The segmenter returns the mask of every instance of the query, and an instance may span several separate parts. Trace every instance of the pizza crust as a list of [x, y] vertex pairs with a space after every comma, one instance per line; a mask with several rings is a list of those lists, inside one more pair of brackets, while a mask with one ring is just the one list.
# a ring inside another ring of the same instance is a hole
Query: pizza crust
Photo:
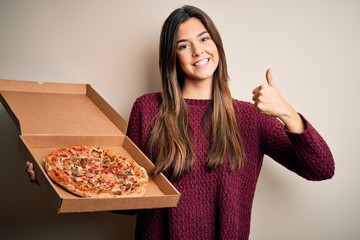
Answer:
[[84, 146], [73, 146], [56, 149], [49, 154], [45, 161], [45, 169], [49, 177], [55, 182], [70, 192], [79, 196], [96, 198], [101, 197], [113, 197], [144, 196], [148, 184], [148, 175], [145, 169], [139, 165], [132, 159], [121, 155], [112, 151], [98, 147]]

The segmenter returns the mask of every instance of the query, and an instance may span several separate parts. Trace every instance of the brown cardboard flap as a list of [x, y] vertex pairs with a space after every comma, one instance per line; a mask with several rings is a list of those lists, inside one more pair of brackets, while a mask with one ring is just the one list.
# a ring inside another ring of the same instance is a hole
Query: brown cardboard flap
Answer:
[[[14, 119], [19, 128], [22, 135], [47, 135], [98, 136], [117, 136], [124, 135], [127, 125], [126, 121], [108, 104], [104, 100], [99, 94], [88, 85], [74, 84], [65, 84], [47, 83], [39, 84], [35, 82], [0, 80], [0, 90], [6, 109], [11, 111]], [[70, 93], [64, 93], [70, 89]]]
[[12, 80], [0, 79], [0, 91], [14, 91], [21, 92], [44, 93], [52, 93], [75, 94], [86, 94], [86, 84], [68, 83], [62, 83], [44, 82], [44, 83], [33, 81], [16, 80]]

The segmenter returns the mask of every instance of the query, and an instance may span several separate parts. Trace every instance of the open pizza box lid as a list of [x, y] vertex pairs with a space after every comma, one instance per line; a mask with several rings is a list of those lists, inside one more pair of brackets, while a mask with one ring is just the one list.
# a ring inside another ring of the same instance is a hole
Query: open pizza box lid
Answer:
[[161, 174], [149, 180], [149, 184], [144, 195], [140, 197], [100, 198], [91, 198], [79, 197], [65, 190], [50, 179], [44, 168], [44, 160], [50, 152], [57, 148], [66, 146], [81, 145], [97, 146], [115, 151], [135, 161], [149, 172], [154, 166], [153, 164], [125, 134], [127, 123], [91, 86], [86, 84], [50, 83], [51, 82], [39, 83], [34, 81], [0, 80], [0, 100], [20, 131], [19, 146], [20, 151], [24, 154], [25, 160], [33, 162], [39, 183], [50, 195], [57, 208], [58, 213], [73, 212], [87, 212], [172, 207], [176, 207], [180, 194], [168, 180]]

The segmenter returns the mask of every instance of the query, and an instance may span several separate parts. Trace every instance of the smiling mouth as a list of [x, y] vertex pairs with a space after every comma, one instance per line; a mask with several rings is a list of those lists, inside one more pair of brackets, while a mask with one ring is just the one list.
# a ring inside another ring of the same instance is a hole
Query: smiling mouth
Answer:
[[209, 58], [206, 58], [204, 59], [194, 63], [193, 66], [198, 67], [198, 66], [202, 66], [209, 62]]

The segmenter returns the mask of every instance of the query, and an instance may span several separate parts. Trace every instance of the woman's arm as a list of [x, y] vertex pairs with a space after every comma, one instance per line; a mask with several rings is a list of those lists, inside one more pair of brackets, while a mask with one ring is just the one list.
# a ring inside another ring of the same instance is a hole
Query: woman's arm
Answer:
[[305, 129], [301, 134], [288, 131], [281, 122], [275, 118], [263, 114], [259, 123], [260, 127], [261, 145], [264, 153], [290, 170], [307, 179], [316, 181], [329, 179], [333, 177], [335, 169], [334, 159], [329, 147], [323, 138], [311, 124], [300, 114], [303, 124], [304, 122]]
[[253, 98], [256, 110], [264, 114], [259, 116], [259, 122], [262, 147], [264, 153], [268, 155], [289, 169], [310, 180], [322, 180], [330, 178], [334, 175], [335, 164], [330, 150], [327, 144], [322, 137], [316, 130], [304, 117], [297, 113], [293, 107], [283, 98], [276, 86], [271, 74], [271, 70], [269, 68], [266, 73], [267, 84], [263, 84], [253, 90]]

